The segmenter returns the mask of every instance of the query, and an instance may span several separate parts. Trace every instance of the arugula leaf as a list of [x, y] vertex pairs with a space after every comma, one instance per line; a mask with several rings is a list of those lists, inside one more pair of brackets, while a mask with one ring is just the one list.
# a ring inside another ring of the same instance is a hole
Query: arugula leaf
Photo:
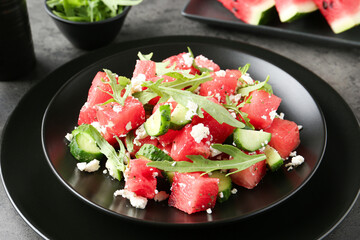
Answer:
[[146, 55], [144, 55], [140, 52], [138, 52], [138, 58], [141, 60], [151, 60], [151, 59], [153, 55], [153, 53], [150, 53]]
[[244, 96], [244, 97], [249, 95], [249, 93], [255, 90], [257, 90], [263, 88], [267, 83], [269, 80], [269, 76], [267, 76], [266, 80], [263, 82], [257, 83], [257, 84], [246, 87], [245, 87], [238, 89], [237, 93], [240, 94], [242, 95], [240, 96]]
[[222, 161], [205, 159], [202, 155], [192, 155], [186, 156], [194, 162], [180, 161], [176, 162], [172, 161], [154, 161], [147, 163], [147, 166], [154, 167], [166, 171], [174, 171], [182, 173], [185, 172], [204, 172], [204, 174], [217, 170], [226, 169], [235, 169], [237, 170], [227, 174], [228, 175], [238, 172], [245, 169], [258, 162], [267, 158], [264, 154], [252, 155], [247, 155], [237, 148], [231, 145], [212, 144], [212, 147], [218, 150], [233, 156], [233, 159], [229, 160], [220, 160]]
[[248, 128], [253, 129], [255, 129], [253, 125], [250, 123], [250, 119], [247, 117], [248, 115], [247, 113], [243, 112], [240, 110], [245, 104], [246, 103], [250, 103], [251, 97], [248, 98], [240, 104], [238, 105], [234, 104], [236, 103], [231, 102], [228, 96], [226, 96], [226, 104], [223, 104], [223, 105], [225, 108], [233, 110], [235, 113], [240, 115], [245, 122], [245, 124]]
[[150, 89], [146, 89], [146, 90], [140, 92], [136, 92], [132, 94], [133, 96], [134, 97], [138, 99], [143, 105], [147, 104], [150, 100], [158, 96], [157, 94], [151, 91], [148, 90]]
[[123, 12], [124, 6], [133, 6], [138, 4], [142, 2], [142, 0], [48, 0], [46, 3], [52, 10], [54, 14], [64, 19], [72, 21], [81, 22], [92, 22], [104, 20], [115, 16]]
[[[166, 75], [171, 77], [176, 78], [176, 80], [172, 82], [164, 82], [161, 86], [174, 88], [177, 89], [182, 89], [186, 88], [187, 91], [193, 91], [199, 87], [199, 85], [205, 82], [213, 80], [209, 73], [203, 73], [202, 75], [198, 75], [191, 77], [193, 78], [188, 78], [183, 75], [179, 73], [167, 73]], [[189, 87], [191, 88], [187, 88], [187, 87]]]
[[250, 64], [249, 63], [243, 66], [244, 67], [239, 67], [239, 69], [238, 70], [243, 74], [241, 75], [245, 75], [250, 67]]
[[131, 152], [129, 153], [133, 152], [134, 147], [134, 143], [133, 142], [135, 137], [134, 130], [132, 130], [126, 134], [126, 138], [125, 139], [128, 152]]
[[[94, 139], [101, 152], [102, 153], [107, 157], [108, 161], [111, 161], [112, 163], [120, 173], [125, 171], [124, 157], [126, 157], [125, 152], [125, 148], [122, 142], [116, 137], [119, 143], [120, 147], [120, 151], [117, 153], [115, 149], [106, 141], [98, 131], [96, 128], [91, 125], [88, 125], [90, 132], [91, 135]], [[118, 180], [120, 180], [119, 177]]]
[[[104, 105], [110, 102], [116, 101], [118, 103], [122, 106], [124, 106], [125, 101], [131, 92], [131, 88], [130, 79], [129, 79], [125, 77], [118, 77], [118, 81], [116, 78], [116, 74], [112, 73], [110, 70], [104, 69], [104, 71], [108, 77], [109, 81], [105, 81], [103, 78], [102, 81], [105, 84], [111, 85], [110, 86], [113, 92], [114, 93], [112, 93], [102, 90], [100, 87], [99, 89], [113, 97], [114, 98], [110, 99], [104, 103], [102, 104]], [[122, 91], [124, 88], [124, 84], [126, 90], [123, 96], [121, 96]]]
[[173, 97], [176, 102], [184, 106], [188, 106], [188, 102], [194, 102], [199, 106], [198, 110], [198, 114], [201, 118], [202, 112], [201, 114], [201, 109], [203, 109], [208, 113], [221, 124], [226, 123], [234, 127], [243, 128], [244, 124], [235, 119], [223, 106], [215, 103], [211, 101], [206, 97], [201, 96], [188, 91], [179, 90], [167, 87], [159, 86], [159, 90], [168, 95]]

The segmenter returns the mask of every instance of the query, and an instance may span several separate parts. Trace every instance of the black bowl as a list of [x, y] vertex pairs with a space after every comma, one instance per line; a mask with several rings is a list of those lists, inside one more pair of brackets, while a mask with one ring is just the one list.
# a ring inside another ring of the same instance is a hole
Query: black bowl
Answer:
[[130, 6], [126, 6], [121, 14], [111, 18], [96, 22], [77, 22], [66, 20], [58, 16], [53, 13], [51, 8], [46, 4], [47, 0], [45, 0], [45, 9], [48, 14], [53, 20], [57, 26], [60, 30], [65, 36], [75, 47], [86, 50], [90, 50], [98, 48], [106, 45], [112, 42], [115, 38], [123, 25], [125, 19], [127, 15], [131, 8]]
[[[224, 40], [220, 46], [218, 38], [214, 40], [208, 39], [209, 43], [183, 40], [179, 37], [167, 43], [155, 42], [138, 46], [132, 46], [123, 51], [113, 52], [108, 56], [100, 58], [72, 76], [53, 98], [48, 106], [43, 119], [42, 128], [42, 142], [44, 151], [50, 165], [55, 174], [67, 188], [71, 190], [74, 194], [105, 213], [141, 222], [182, 225], [227, 222], [246, 218], [265, 211], [283, 202], [304, 186], [315, 172], [321, 161], [326, 145], [326, 124], [321, 111], [312, 96], [302, 84], [305, 80], [300, 70], [295, 76], [288, 73], [286, 68], [277, 67], [278, 59], [265, 60], [263, 51], [255, 52], [246, 50], [251, 47], [243, 43], [226, 45]], [[255, 189], [249, 190], [238, 188], [238, 193], [222, 204], [217, 204], [210, 215], [205, 212], [201, 212], [189, 215], [174, 208], [167, 206], [166, 201], [158, 203], [150, 201], [145, 209], [136, 209], [131, 207], [127, 199], [112, 196], [115, 190], [123, 188], [123, 182], [113, 180], [107, 175], [103, 174], [104, 164], [100, 170], [94, 173], [80, 172], [76, 166], [76, 160], [72, 157], [66, 144], [65, 135], [73, 130], [76, 124], [80, 108], [86, 100], [89, 87], [96, 72], [105, 68], [124, 76], [131, 77], [136, 61], [138, 52], [147, 53], [154, 52], [154, 60], [157, 61], [186, 50], [188, 45], [196, 55], [202, 54], [212, 59], [224, 69], [233, 69], [248, 63], [252, 64], [248, 72], [256, 79], [263, 80], [270, 74], [270, 83], [273, 87], [275, 94], [283, 99], [279, 112], [285, 112], [285, 119], [292, 120], [304, 126], [300, 133], [301, 143], [297, 150], [298, 154], [305, 156], [305, 163], [294, 170], [289, 172], [284, 168], [274, 173], [268, 172], [261, 183]]]

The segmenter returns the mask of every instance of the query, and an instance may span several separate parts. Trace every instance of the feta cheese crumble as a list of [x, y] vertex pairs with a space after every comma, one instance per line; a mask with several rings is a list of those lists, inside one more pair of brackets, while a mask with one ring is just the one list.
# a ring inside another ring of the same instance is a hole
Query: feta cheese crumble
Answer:
[[247, 84], [252, 85], [254, 82], [252, 78], [251, 79], [250, 74], [247, 73], [241, 76], [241, 77]]
[[115, 113], [118, 113], [122, 111], [122, 106], [120, 105], [114, 105], [113, 108], [112, 108]]
[[130, 131], [132, 129], [132, 125], [131, 122], [128, 122], [125, 128], [126, 128], [127, 131]]
[[209, 128], [204, 126], [203, 122], [198, 124], [192, 127], [190, 134], [193, 138], [196, 141], [194, 142], [200, 143], [202, 139], [206, 138], [210, 133]]
[[71, 142], [73, 138], [73, 135], [71, 133], [67, 133], [65, 137], [69, 142]]
[[138, 74], [137, 76], [131, 79], [131, 83], [132, 85], [131, 91], [132, 93], [137, 92], [141, 92], [142, 90], [142, 86], [141, 86], [146, 80], [146, 76], [143, 74]]
[[193, 63], [194, 59], [191, 55], [190, 53], [185, 53], [187, 54], [183, 54], [182, 57], [186, 66], [189, 67], [191, 67]]
[[138, 141], [145, 138], [149, 135], [146, 132], [145, 127], [144, 129], [144, 124], [143, 124], [139, 126], [135, 132], [136, 136], [133, 141], [133, 143], [137, 146], [141, 146], [141, 143]]
[[93, 172], [97, 171], [100, 167], [100, 161], [95, 159], [91, 161], [87, 163], [88, 162], [83, 162], [77, 163], [77, 167], [80, 171]]
[[222, 153], [222, 152], [218, 150], [213, 148], [213, 147], [210, 146], [210, 156], [213, 157], [214, 157]]
[[196, 114], [198, 107], [199, 106], [195, 103], [191, 101], [188, 101], [186, 107], [187, 109], [188, 107], [188, 110], [185, 115], [185, 120], [191, 120], [194, 115], [197, 115], [197, 112]]
[[138, 196], [133, 192], [123, 189], [122, 190], [118, 190], [114, 192], [114, 196], [121, 196], [130, 200], [130, 203], [133, 207], [143, 209], [146, 207], [148, 201], [147, 198], [140, 196]]
[[209, 208], [205, 211], [209, 214], [213, 213], [212, 212], [212, 209], [210, 208]]
[[226, 76], [226, 72], [224, 70], [220, 70], [216, 72], [215, 71], [215, 75], [219, 77], [225, 77]]
[[300, 155], [296, 155], [296, 151], [293, 152], [289, 155], [293, 157], [292, 158], [290, 162], [284, 165], [289, 169], [287, 169], [288, 171], [292, 170], [292, 169], [297, 167], [304, 163], [304, 157]]

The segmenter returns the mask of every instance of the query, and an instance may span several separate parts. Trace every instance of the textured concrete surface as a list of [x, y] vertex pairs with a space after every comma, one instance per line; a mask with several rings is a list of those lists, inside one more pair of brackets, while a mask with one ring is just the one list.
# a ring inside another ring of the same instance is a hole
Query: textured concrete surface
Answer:
[[[310, 43], [297, 43], [276, 37], [258, 36], [238, 31], [213, 27], [184, 18], [180, 13], [188, 0], [169, 1], [163, 0], [146, 0], [139, 6], [132, 8], [121, 31], [114, 42], [119, 42], [156, 36], [171, 35], [189, 35], [212, 36], [227, 39], [238, 40], [266, 48], [291, 59], [311, 70], [331, 85], [345, 100], [353, 110], [358, 119], [360, 119], [360, 48], [347, 49], [328, 47], [324, 45], [318, 45]], [[73, 47], [59, 31], [44, 11], [43, 1], [35, 0], [28, 0], [27, 2], [37, 60], [37, 65], [33, 72], [21, 79], [10, 82], [0, 82], [0, 131], [2, 131], [7, 118], [18, 102], [29, 88], [52, 71], [68, 61], [86, 53]], [[38, 235], [28, 226], [12, 206], [1, 184], [0, 189], [0, 239], [41, 239]], [[345, 239], [360, 239], [360, 201], [357, 201], [354, 207], [340, 225], [325, 238], [330, 240]]]

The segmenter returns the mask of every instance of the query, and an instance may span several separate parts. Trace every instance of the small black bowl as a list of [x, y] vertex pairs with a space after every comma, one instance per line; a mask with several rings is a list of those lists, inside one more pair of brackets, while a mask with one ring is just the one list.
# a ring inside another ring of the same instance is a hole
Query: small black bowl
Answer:
[[57, 26], [60, 30], [65, 36], [75, 47], [86, 50], [90, 50], [98, 48], [106, 45], [113, 41], [120, 30], [122, 26], [127, 15], [131, 8], [130, 6], [126, 6], [121, 14], [111, 18], [96, 22], [77, 22], [66, 20], [60, 17], [55, 15], [50, 7], [46, 5], [47, 0], [45, 0], [45, 9], [48, 14], [54, 21]]

